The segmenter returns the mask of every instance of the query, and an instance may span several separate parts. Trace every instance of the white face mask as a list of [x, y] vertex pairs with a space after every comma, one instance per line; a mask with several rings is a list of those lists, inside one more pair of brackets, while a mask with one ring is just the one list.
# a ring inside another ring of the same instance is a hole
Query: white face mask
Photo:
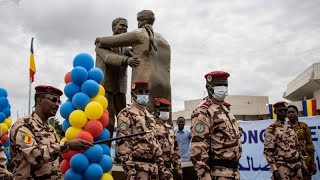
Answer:
[[163, 120], [168, 120], [169, 118], [170, 112], [162, 111], [160, 111], [159, 118]]
[[142, 105], [146, 105], [148, 103], [149, 99], [149, 95], [137, 95], [137, 97], [136, 102]]
[[213, 98], [217, 100], [223, 102], [221, 101], [225, 101], [224, 100], [228, 94], [228, 87], [226, 86], [214, 86], [213, 88], [214, 92], [215, 93], [211, 94]]

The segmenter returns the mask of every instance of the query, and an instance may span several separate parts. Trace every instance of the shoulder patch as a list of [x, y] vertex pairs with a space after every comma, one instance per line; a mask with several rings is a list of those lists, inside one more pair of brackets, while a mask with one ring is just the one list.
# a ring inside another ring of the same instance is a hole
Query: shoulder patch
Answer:
[[196, 123], [194, 129], [195, 127], [195, 131], [196, 133], [200, 133], [204, 132], [205, 128], [205, 124], [202, 122], [198, 122]]
[[273, 139], [274, 138], [270, 135], [267, 135], [265, 138], [266, 143], [267, 142], [271, 142]]
[[129, 127], [129, 125], [128, 124], [123, 122], [123, 124], [122, 122], [119, 126], [119, 129], [122, 131], [126, 131]]
[[21, 134], [21, 141], [27, 144], [31, 143], [32, 139], [30, 135], [26, 134]]
[[199, 107], [203, 107], [201, 108], [208, 109], [211, 105], [211, 103], [205, 99], [205, 100], [202, 101], [198, 106]]

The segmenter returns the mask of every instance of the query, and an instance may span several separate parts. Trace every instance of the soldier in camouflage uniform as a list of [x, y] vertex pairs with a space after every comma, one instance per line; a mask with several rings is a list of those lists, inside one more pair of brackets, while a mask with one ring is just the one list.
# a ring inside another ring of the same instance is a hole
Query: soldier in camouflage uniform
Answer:
[[305, 158], [305, 162], [308, 169], [309, 173], [303, 172], [304, 179], [307, 180], [311, 180], [311, 176], [317, 173], [314, 155], [315, 149], [312, 141], [311, 134], [310, 130], [307, 124], [303, 122], [299, 122], [298, 119], [298, 109], [297, 107], [293, 105], [289, 105], [288, 108], [288, 112], [287, 116], [289, 120], [288, 124], [289, 124], [291, 128], [293, 128], [296, 133], [298, 137], [299, 142], [302, 148], [302, 154]]
[[58, 137], [53, 127], [48, 124], [48, 118], [54, 116], [55, 116], [61, 102], [59, 97], [63, 94], [59, 89], [49, 86], [38, 86], [34, 89], [36, 90], [35, 99], [35, 111], [29, 116], [17, 120], [13, 125], [10, 132], [11, 152], [11, 159], [14, 166], [13, 173], [15, 180], [24, 179], [42, 179], [40, 180], [49, 179], [63, 179], [59, 170], [59, 160], [58, 158], [61, 152], [66, 152], [69, 150], [78, 150], [85, 149], [91, 146], [91, 143], [78, 139], [59, 143]]
[[298, 140], [297, 136], [294, 130], [290, 128], [289, 124], [285, 124], [285, 119], [287, 115], [287, 103], [283, 102], [278, 102], [273, 105], [275, 114], [277, 115], [277, 120], [266, 128], [264, 136], [264, 155], [270, 166], [270, 171], [272, 172], [274, 180], [288, 179], [293, 180], [302, 180], [302, 168], [307, 171], [307, 169], [301, 151], [301, 147]]
[[209, 180], [213, 179], [224, 180], [239, 180], [240, 178], [238, 166], [242, 151], [241, 142], [241, 130], [239, 124], [235, 118], [223, 104], [224, 100], [228, 93], [228, 81], [229, 73], [221, 71], [214, 71], [205, 75], [206, 81], [206, 86], [209, 96], [202, 101], [198, 107], [193, 112], [191, 118], [192, 122], [191, 127], [192, 138], [191, 147], [191, 160], [197, 173], [199, 180]]
[[168, 120], [170, 116], [170, 107], [171, 103], [167, 100], [162, 98], [155, 98], [154, 103], [154, 114], [156, 122], [156, 132], [157, 132], [156, 136], [161, 146], [162, 152], [162, 157], [164, 160], [164, 166], [163, 171], [159, 171], [159, 176], [161, 180], [173, 180], [173, 177], [178, 180], [179, 179], [183, 179], [183, 173], [182, 173], [180, 157], [179, 152], [179, 147], [177, 142], [175, 138], [174, 131], [173, 127], [169, 124]]
[[[2, 179], [7, 180], [12, 179], [12, 173], [7, 170], [7, 160], [6, 156], [4, 152], [4, 148], [1, 141], [0, 142], [0, 180]], [[0, 127], [0, 131], [1, 133], [1, 129]]]
[[132, 104], [119, 112], [117, 119], [117, 125], [118, 123], [117, 132], [117, 136], [119, 137], [127, 135], [132, 134], [143, 132], [150, 132], [144, 135], [135, 136], [129, 140], [125, 139], [119, 140], [117, 142], [117, 155], [118, 159], [122, 162], [123, 168], [125, 172], [126, 179], [135, 180], [149, 180], [158, 179], [158, 167], [161, 171], [163, 167], [163, 160], [161, 157], [162, 152], [161, 147], [159, 143], [156, 138], [155, 123], [156, 123], [152, 115], [146, 110], [146, 106], [148, 99], [149, 90], [147, 81], [134, 81], [132, 85], [132, 89], [131, 93], [132, 97]]

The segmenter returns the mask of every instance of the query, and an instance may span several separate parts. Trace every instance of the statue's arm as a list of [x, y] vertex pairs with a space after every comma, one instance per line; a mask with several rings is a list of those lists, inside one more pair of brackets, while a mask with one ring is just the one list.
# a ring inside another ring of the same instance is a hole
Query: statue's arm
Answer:
[[97, 57], [101, 58], [101, 59], [105, 64], [113, 66], [122, 66], [126, 65], [126, 61], [128, 57], [128, 56], [118, 54], [109, 49], [105, 49], [98, 46], [96, 46], [96, 49], [95, 49]]
[[141, 42], [140, 35], [143, 32], [139, 31], [134, 31], [132, 32], [124, 33], [116, 35], [103, 37], [98, 37], [97, 40], [99, 46], [103, 48], [112, 48], [119, 47], [132, 46], [140, 43]]

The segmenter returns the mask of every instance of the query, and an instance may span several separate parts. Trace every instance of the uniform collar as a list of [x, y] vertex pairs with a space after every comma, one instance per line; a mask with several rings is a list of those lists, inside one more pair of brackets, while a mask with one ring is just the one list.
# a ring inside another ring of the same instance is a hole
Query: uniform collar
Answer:
[[133, 106], [140, 110], [145, 111], [146, 110], [146, 106], [144, 105], [142, 105], [133, 100], [132, 105]]
[[41, 126], [45, 127], [49, 127], [49, 124], [43, 121], [36, 112], [33, 112], [31, 115], [32, 119], [38, 124]]

